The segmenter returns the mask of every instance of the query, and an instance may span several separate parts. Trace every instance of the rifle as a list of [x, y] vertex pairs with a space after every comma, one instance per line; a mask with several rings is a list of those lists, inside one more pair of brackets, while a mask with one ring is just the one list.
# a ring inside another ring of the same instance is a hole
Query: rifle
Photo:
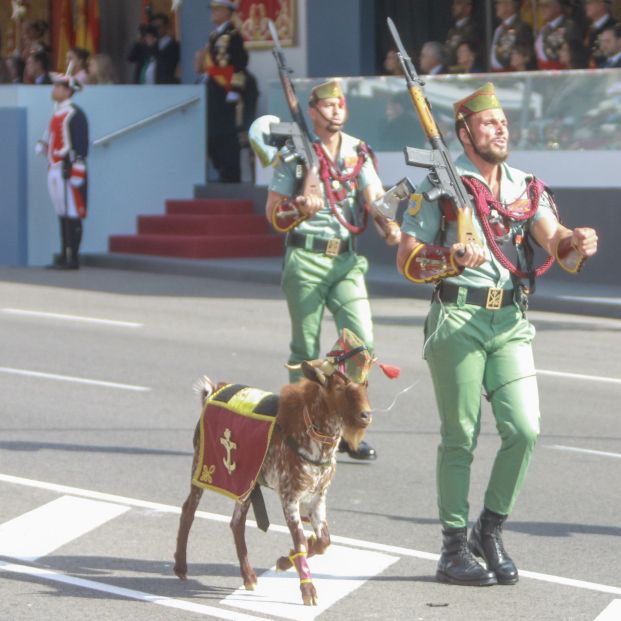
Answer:
[[432, 148], [428, 150], [409, 147], [404, 148], [406, 164], [430, 170], [429, 178], [434, 187], [424, 194], [425, 199], [431, 201], [443, 198], [450, 199], [456, 209], [458, 241], [464, 245], [468, 243], [482, 245], [473, 223], [472, 216], [473, 211], [471, 201], [452, 160], [448, 149], [431, 113], [431, 107], [423, 91], [424, 82], [418, 75], [409, 56], [406, 52], [393, 21], [388, 16], [387, 23], [397, 48], [397, 55], [403, 70], [411, 100], [419, 118], [423, 129]]
[[299, 102], [290, 75], [293, 71], [287, 66], [285, 58], [274, 23], [268, 19], [268, 25], [274, 44], [272, 52], [276, 61], [279, 75], [285, 98], [289, 108], [293, 122], [285, 123], [271, 123], [270, 128], [270, 135], [276, 139], [286, 139], [291, 141], [295, 155], [300, 162], [296, 167], [296, 177], [302, 185], [301, 195], [309, 195], [322, 196], [321, 185], [319, 177], [319, 161], [313, 146], [313, 141], [304, 116], [300, 109]]

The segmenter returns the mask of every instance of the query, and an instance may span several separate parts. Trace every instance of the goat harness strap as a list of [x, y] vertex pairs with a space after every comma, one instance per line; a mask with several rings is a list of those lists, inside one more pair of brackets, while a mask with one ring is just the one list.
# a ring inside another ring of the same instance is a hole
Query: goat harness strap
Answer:
[[303, 415], [304, 421], [307, 426], [307, 431], [312, 438], [317, 441], [323, 444], [335, 444], [338, 440], [340, 436], [340, 432], [333, 435], [326, 435], [319, 432], [316, 428], [312, 421], [308, 412], [308, 408], [304, 407], [303, 411]]
[[267, 532], [270, 523], [265, 504], [260, 484], [256, 484], [250, 495], [250, 499], [258, 528], [265, 532]]
[[316, 460], [302, 453], [300, 444], [291, 436], [284, 434], [284, 431], [280, 425], [276, 423], [275, 429], [282, 435], [286, 445], [299, 457], [306, 462], [318, 467], [326, 468], [332, 465], [332, 459], [320, 460]]

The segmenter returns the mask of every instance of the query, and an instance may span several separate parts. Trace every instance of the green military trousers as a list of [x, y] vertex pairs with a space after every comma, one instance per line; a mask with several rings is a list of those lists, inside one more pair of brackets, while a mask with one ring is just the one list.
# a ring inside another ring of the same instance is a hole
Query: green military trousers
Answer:
[[[326, 306], [333, 315], [339, 335], [344, 327], [354, 332], [373, 352], [373, 337], [371, 313], [367, 290], [364, 278], [368, 268], [368, 261], [354, 252], [346, 252], [335, 257], [296, 248], [287, 248], [282, 279], [282, 287], [286, 297], [291, 321], [290, 364], [297, 364], [305, 360], [317, 359], [320, 355], [321, 324]], [[302, 375], [299, 371], [290, 371], [290, 381], [294, 382]]]
[[494, 462], [484, 501], [485, 508], [505, 516], [510, 513], [522, 486], [539, 432], [539, 399], [531, 344], [536, 331], [514, 304], [498, 310], [489, 310], [469, 304], [445, 304], [433, 301], [425, 326], [425, 354], [432, 376], [441, 424], [441, 441], [438, 449], [436, 482], [440, 520], [445, 528], [460, 528], [467, 525], [469, 508], [468, 499], [471, 466], [480, 428], [482, 388], [490, 401], [501, 443]]

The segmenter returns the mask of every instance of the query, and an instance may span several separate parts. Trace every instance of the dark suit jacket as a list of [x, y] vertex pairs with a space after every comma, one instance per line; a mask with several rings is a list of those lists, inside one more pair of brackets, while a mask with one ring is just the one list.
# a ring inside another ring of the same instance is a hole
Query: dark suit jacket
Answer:
[[164, 48], [158, 48], [156, 59], [156, 84], [170, 84], [177, 83], [176, 71], [180, 56], [179, 44], [175, 39], [171, 39]]
[[599, 45], [598, 38], [604, 29], [616, 23], [616, 21], [612, 16], [608, 16], [603, 25], [598, 28], [592, 26], [588, 28], [585, 40], [585, 44], [590, 60], [591, 66], [596, 67], [600, 67], [604, 66], [607, 60], [600, 50]]

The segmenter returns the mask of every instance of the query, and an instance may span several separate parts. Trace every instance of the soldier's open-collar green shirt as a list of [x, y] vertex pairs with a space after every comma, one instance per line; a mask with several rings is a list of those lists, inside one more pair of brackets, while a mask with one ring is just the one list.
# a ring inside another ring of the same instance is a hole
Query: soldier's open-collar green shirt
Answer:
[[[445, 280], [455, 285], [481, 288], [494, 287], [509, 289], [513, 287], [510, 273], [492, 253], [485, 238], [479, 218], [475, 211], [473, 215], [474, 226], [485, 247], [487, 261], [478, 268], [467, 268], [459, 275]], [[402, 232], [415, 237], [420, 241], [429, 244], [438, 244], [441, 237], [442, 213], [438, 201], [427, 201], [421, 196], [418, 201], [411, 201], [403, 219]], [[527, 185], [533, 175], [504, 164], [500, 164], [501, 174], [499, 201], [508, 206], [519, 198], [524, 198]], [[513, 222], [511, 227], [512, 233], [525, 232], [531, 223], [543, 217], [550, 218], [557, 221], [551, 206], [546, 192], [541, 195], [537, 212], [531, 219], [521, 222]], [[454, 161], [459, 174], [473, 177], [487, 185], [476, 166], [463, 153]], [[457, 230], [456, 221], [447, 223], [444, 239], [441, 244], [448, 247], [457, 242]], [[423, 194], [432, 188], [431, 182], [426, 178], [417, 189], [417, 193]], [[520, 246], [518, 252], [523, 266], [525, 260]]]
[[[357, 178], [345, 184], [346, 195], [344, 199], [338, 202], [336, 207], [346, 221], [356, 225], [361, 225], [362, 203], [361, 194], [365, 188], [372, 184], [381, 185], [371, 157], [367, 156]], [[324, 200], [324, 207], [311, 218], [300, 223], [295, 229], [299, 233], [316, 236], [324, 239], [337, 238], [344, 240], [350, 239], [350, 232], [337, 221], [330, 208], [322, 185], [322, 192]], [[288, 196], [293, 196], [299, 183], [295, 176], [297, 161], [295, 157], [285, 161], [290, 153], [285, 147], [281, 152], [274, 166], [274, 173], [269, 187], [271, 191]], [[358, 160], [358, 148], [360, 144], [360, 140], [341, 131], [341, 144], [335, 163], [344, 175], [352, 172]], [[339, 189], [340, 185], [333, 182], [334, 189]]]

